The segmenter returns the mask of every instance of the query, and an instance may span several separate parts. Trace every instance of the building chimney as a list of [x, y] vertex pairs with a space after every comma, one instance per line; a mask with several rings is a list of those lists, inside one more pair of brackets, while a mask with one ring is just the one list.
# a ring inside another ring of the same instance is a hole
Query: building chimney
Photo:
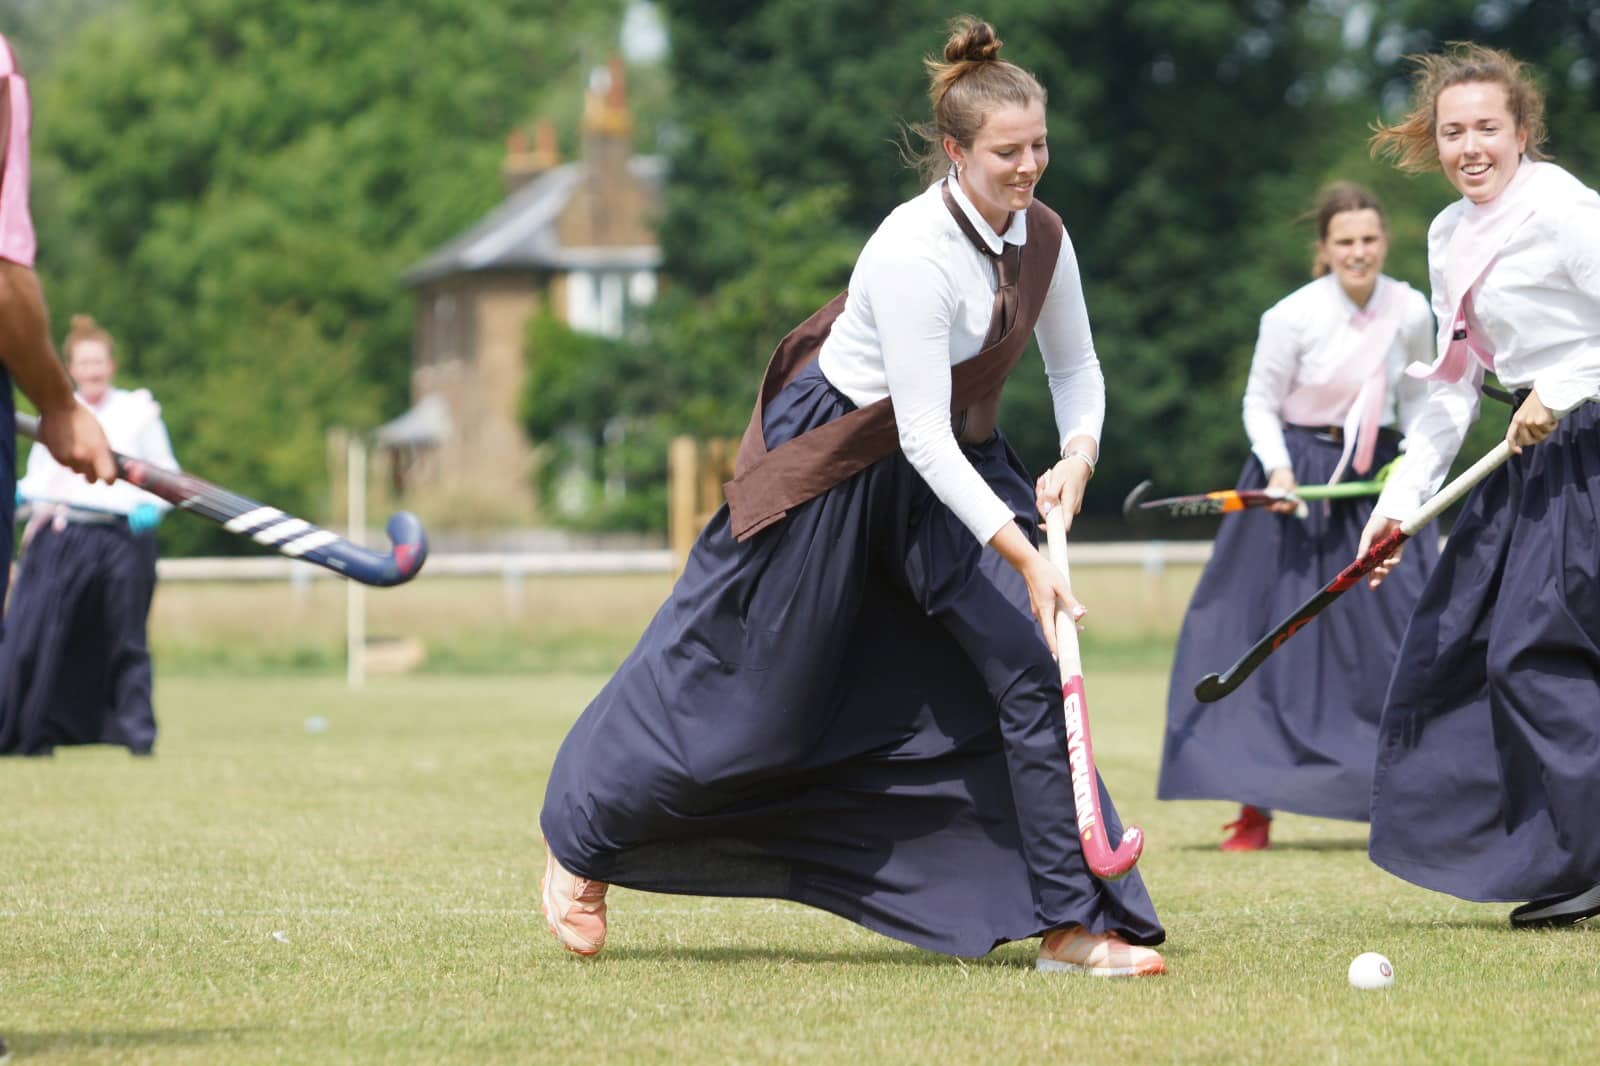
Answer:
[[541, 119], [535, 126], [535, 140], [531, 151], [528, 145], [526, 133], [521, 128], [513, 129], [506, 139], [506, 154], [502, 167], [502, 177], [506, 196], [509, 197], [538, 177], [561, 163], [554, 124], [549, 119]]
[[588, 221], [586, 241], [599, 246], [611, 246], [633, 242], [633, 212], [624, 207], [633, 200], [630, 162], [633, 152], [631, 115], [628, 108], [624, 68], [621, 56], [612, 56], [606, 68], [598, 68], [592, 73], [584, 110], [583, 161], [587, 178], [583, 195]]
[[604, 70], [596, 69], [590, 80], [590, 86], [585, 105], [584, 125], [586, 137], [601, 136], [620, 138], [625, 141], [632, 135], [632, 120], [628, 107], [624, 64], [620, 56], [613, 54]]

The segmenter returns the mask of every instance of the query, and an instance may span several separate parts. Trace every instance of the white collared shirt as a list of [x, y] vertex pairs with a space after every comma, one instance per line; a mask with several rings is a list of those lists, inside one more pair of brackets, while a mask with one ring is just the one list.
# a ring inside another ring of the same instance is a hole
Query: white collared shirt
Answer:
[[[998, 280], [994, 264], [971, 244], [947, 209], [937, 182], [919, 196], [895, 208], [866, 243], [853, 270], [846, 304], [820, 349], [819, 365], [827, 380], [860, 407], [892, 394], [901, 449], [935, 494], [985, 544], [1013, 518], [1013, 514], [962, 453], [951, 426], [952, 366], [974, 357], [981, 351], [991, 319]], [[1080, 434], [1099, 439], [1104, 416], [1104, 384], [1089, 325], [1076, 256], [1070, 239], [1065, 234], [1035, 333], [1043, 358], [1061, 444]], [[1027, 238], [1025, 213], [1014, 212], [1004, 235], [997, 235], [952, 180], [950, 188], [957, 203], [992, 250], [999, 253], [1005, 242], [1023, 245]]]
[[[18, 492], [26, 500], [38, 503], [61, 503], [127, 515], [141, 503], [152, 503], [164, 511], [170, 509], [171, 504], [121, 479], [113, 484], [93, 483], [58, 463], [45, 446], [35, 442], [29, 451], [25, 476], [18, 482]], [[129, 390], [110, 388], [98, 406], [88, 405], [104, 430], [113, 450], [170, 470], [179, 469], [158, 404], [147, 389]]]
[[[1288, 295], [1263, 314], [1243, 401], [1243, 421], [1253, 452], [1267, 472], [1292, 465], [1284, 439], [1282, 409], [1286, 397], [1304, 382], [1326, 381], [1334, 376], [1333, 362], [1348, 357], [1348, 346], [1342, 334], [1359, 309], [1333, 273], [1329, 273]], [[1422, 409], [1427, 386], [1403, 374], [1409, 362], [1431, 363], [1435, 328], [1426, 298], [1409, 285], [1382, 274], [1376, 284], [1389, 290], [1382, 297], [1401, 301], [1399, 324], [1386, 357], [1386, 399], [1379, 425], [1399, 425], [1404, 433]], [[1330, 423], [1342, 423], [1345, 412], [1341, 412]], [[1371, 300], [1381, 298], [1376, 286]]]
[[[1508, 240], [1483, 278], [1472, 289], [1474, 308], [1468, 323], [1474, 336], [1489, 341], [1499, 381], [1509, 389], [1533, 388], [1547, 408], [1559, 417], [1600, 395], [1600, 196], [1561, 170], [1554, 181], [1542, 186], [1537, 210]], [[1429, 381], [1426, 407], [1411, 428], [1406, 456], [1375, 505], [1380, 514], [1403, 521], [1439, 489], [1476, 414], [1484, 368], [1473, 359], [1469, 372], [1459, 382]], [[1471, 203], [1463, 198], [1438, 214], [1429, 231], [1429, 264], [1435, 314], [1443, 320], [1456, 314], [1445, 302], [1444, 265], [1450, 237]]]

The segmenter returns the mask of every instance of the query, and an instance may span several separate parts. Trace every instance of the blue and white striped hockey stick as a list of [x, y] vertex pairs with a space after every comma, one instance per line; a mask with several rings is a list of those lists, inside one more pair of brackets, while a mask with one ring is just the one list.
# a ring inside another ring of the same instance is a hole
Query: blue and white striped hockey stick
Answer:
[[[364, 584], [383, 587], [408, 582], [421, 568], [428, 553], [427, 535], [419, 520], [407, 511], [392, 514], [385, 529], [394, 547], [386, 554], [354, 544], [340, 536], [278, 510], [226, 490], [193, 475], [165, 469], [113, 452], [119, 477], [173, 504], [178, 509], [189, 511], [222, 525], [229, 532], [246, 536], [286, 556], [306, 560]], [[36, 440], [39, 422], [33, 415], [16, 414], [17, 433]]]

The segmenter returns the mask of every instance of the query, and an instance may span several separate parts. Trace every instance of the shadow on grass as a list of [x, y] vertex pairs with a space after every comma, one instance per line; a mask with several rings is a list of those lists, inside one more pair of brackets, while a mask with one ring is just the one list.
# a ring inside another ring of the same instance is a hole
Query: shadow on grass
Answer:
[[[1363, 838], [1340, 838], [1342, 839], [1319, 840], [1274, 841], [1266, 851], [1269, 855], [1274, 852], [1340, 852], [1359, 851], [1364, 853], [1367, 849], [1367, 840]], [[1178, 846], [1176, 850], [1187, 852], [1215, 852], [1223, 855], [1215, 842], [1207, 844], [1187, 844]]]
[[1600, 932], [1600, 925], [1595, 925], [1592, 920], [1573, 925], [1532, 929], [1522, 929], [1511, 926], [1508, 916], [1515, 904], [1507, 902], [1500, 904], [1488, 904], [1484, 906], [1505, 908], [1497, 915], [1488, 913], [1478, 918], [1427, 919], [1422, 917], [1393, 921], [1397, 925], [1420, 929], [1467, 931], [1498, 934], [1510, 938], [1581, 936]]
[[258, 1030], [251, 1028], [202, 1029], [179, 1028], [36, 1031], [8, 1029], [3, 1034], [17, 1059], [49, 1053], [69, 1053], [94, 1049], [131, 1049], [197, 1047], [212, 1044], [236, 1044], [247, 1034]]
[[991, 967], [1009, 967], [1025, 961], [1032, 966], [1031, 954], [1026, 960], [992, 955], [979, 959], [958, 958], [914, 949], [794, 950], [753, 945], [710, 948], [677, 947], [639, 948], [616, 947], [607, 949], [602, 957], [621, 961], [661, 962], [666, 961], [693, 961], [730, 964], [789, 962], [810, 965], [833, 965], [837, 964], [936, 967], [976, 966]]
[[[781, 962], [823, 966], [834, 965], [905, 966], [927, 968], [964, 968], [1006, 970], [1035, 968], [1037, 941], [1018, 941], [999, 947], [989, 955], [979, 958], [956, 957], [910, 948], [839, 950], [786, 950], [754, 945], [711, 948], [674, 947], [644, 948], [607, 948], [603, 957], [611, 960], [637, 962], [691, 961], [732, 965]], [[1171, 944], [1158, 948], [1170, 957], [1174, 953]]]

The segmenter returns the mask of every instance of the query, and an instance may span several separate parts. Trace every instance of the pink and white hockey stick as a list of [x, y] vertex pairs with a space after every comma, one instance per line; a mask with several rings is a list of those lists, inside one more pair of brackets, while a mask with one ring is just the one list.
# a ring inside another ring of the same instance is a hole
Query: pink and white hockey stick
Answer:
[[[1131, 871], [1141, 855], [1145, 837], [1139, 826], [1126, 826], [1120, 843], [1113, 851], [1105, 827], [1099, 799], [1098, 775], [1095, 767], [1076, 625], [1066, 610], [1057, 609], [1055, 620], [1058, 658], [1062, 682], [1068, 754], [1077, 825], [1084, 856], [1092, 873], [1102, 880], [1117, 880]], [[1058, 507], [1045, 518], [1049, 558], [1069, 581], [1064, 513]]]

